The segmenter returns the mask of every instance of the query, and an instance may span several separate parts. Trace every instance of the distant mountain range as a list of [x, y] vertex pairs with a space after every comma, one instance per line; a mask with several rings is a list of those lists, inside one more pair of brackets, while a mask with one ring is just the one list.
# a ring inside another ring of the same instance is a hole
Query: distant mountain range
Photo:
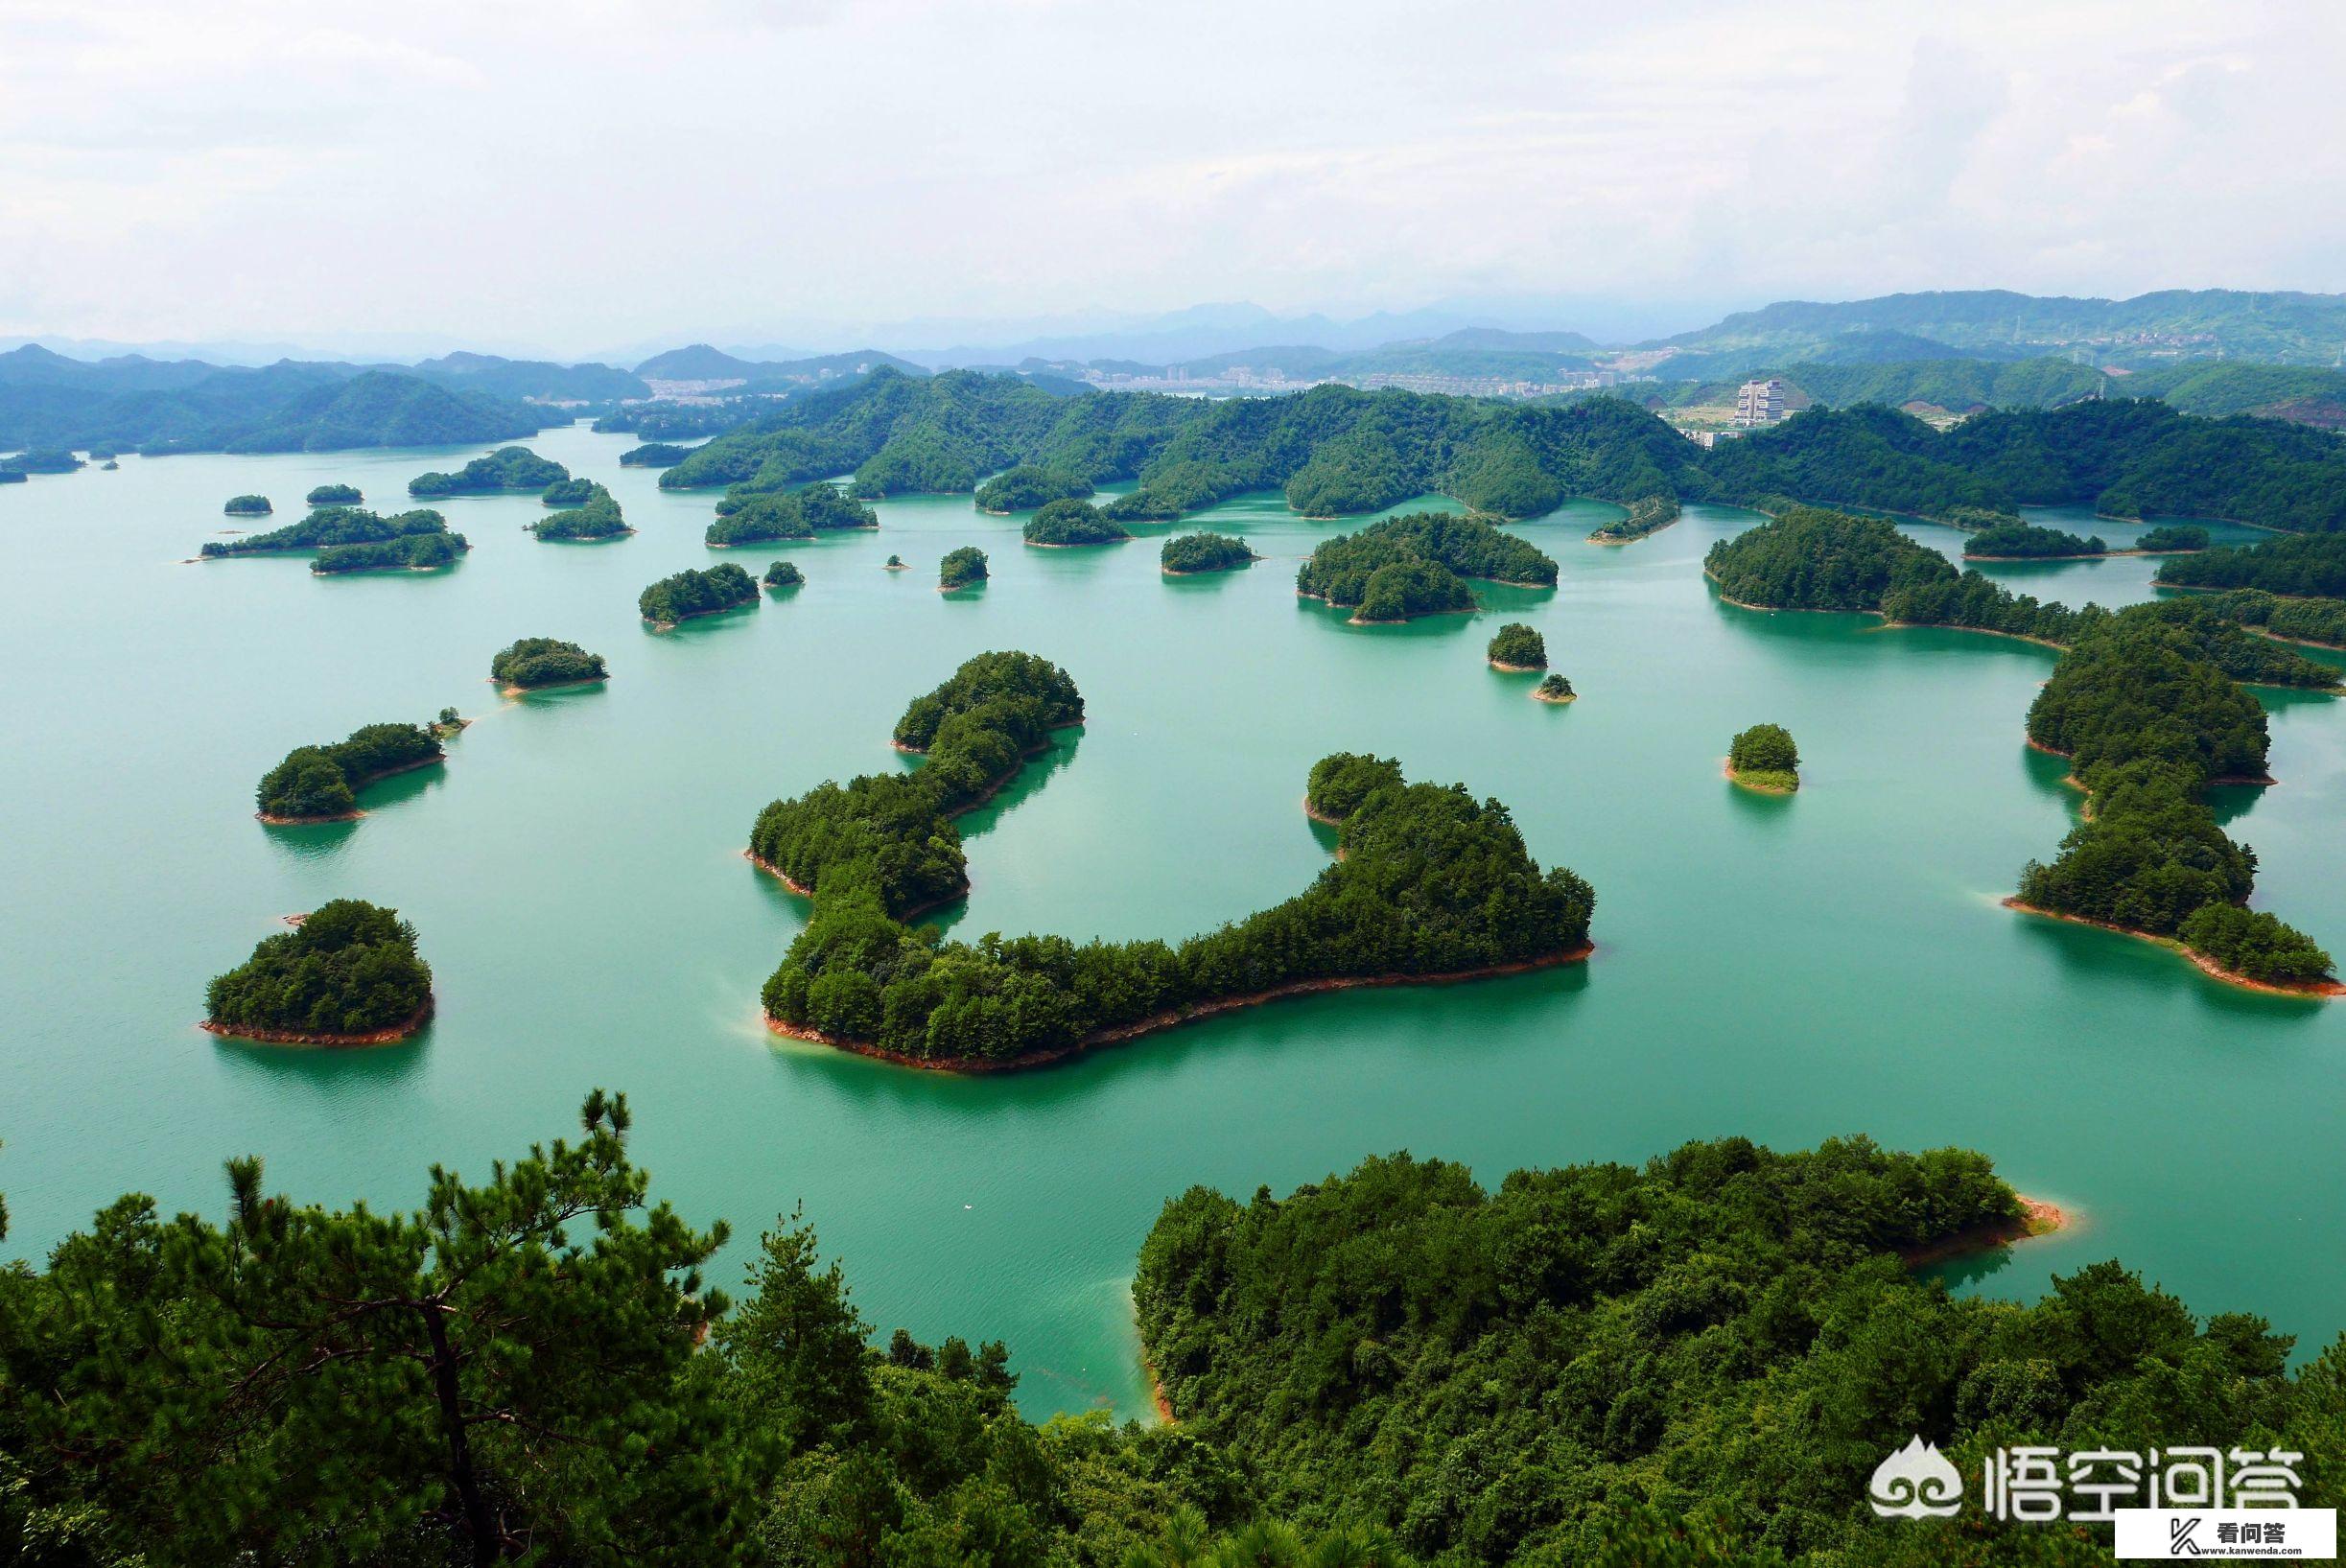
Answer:
[[744, 392], [787, 390], [862, 374], [881, 364], [914, 375], [927, 374], [927, 367], [875, 349], [774, 361], [739, 358], [703, 342], [657, 354], [635, 366], [634, 376], [645, 381], [684, 382], [737, 382]]

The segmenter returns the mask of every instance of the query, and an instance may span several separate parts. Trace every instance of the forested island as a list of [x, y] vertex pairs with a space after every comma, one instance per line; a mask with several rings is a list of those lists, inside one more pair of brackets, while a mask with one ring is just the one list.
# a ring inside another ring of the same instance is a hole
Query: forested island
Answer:
[[591, 499], [601, 486], [582, 476], [573, 476], [555, 481], [545, 488], [540, 497], [541, 503], [550, 507], [573, 507], [582, 504]]
[[2133, 552], [2143, 554], [2186, 553], [2203, 550], [2210, 547], [2211, 535], [2207, 528], [2194, 525], [2170, 525], [2148, 528], [2134, 541]]
[[760, 602], [757, 584], [742, 568], [730, 562], [707, 569], [687, 569], [649, 586], [638, 597], [641, 619], [664, 630], [687, 620], [719, 614]]
[[1969, 534], [1962, 552], [1966, 559], [2008, 561], [2090, 558], [2103, 556], [2109, 549], [2100, 535], [2081, 537], [2074, 533], [2021, 522], [2014, 522], [1986, 527]]
[[1166, 537], [1161, 549], [1161, 570], [1165, 573], [1177, 575], [1224, 572], [1248, 566], [1257, 559], [1245, 538], [1206, 531]]
[[948, 593], [984, 582], [989, 574], [987, 556], [983, 550], [973, 546], [956, 548], [940, 558], [939, 591]]
[[1576, 700], [1577, 694], [1566, 677], [1560, 672], [1550, 672], [1542, 677], [1531, 693], [1535, 700], [1552, 704], [1567, 704]]
[[794, 563], [786, 560], [776, 560], [769, 563], [762, 578], [762, 583], [766, 589], [778, 591], [796, 588], [804, 585], [805, 579], [803, 573]]
[[669, 468], [685, 459], [692, 449], [684, 446], [655, 441], [643, 444], [622, 453], [619, 460], [622, 467]]
[[357, 506], [363, 503], [363, 493], [357, 486], [341, 483], [325, 483], [313, 488], [306, 496], [306, 502], [312, 508], [332, 505]]
[[489, 678], [510, 694], [532, 690], [601, 681], [608, 677], [604, 658], [588, 652], [577, 644], [548, 638], [525, 638], [516, 641], [492, 658]]
[[546, 493], [551, 496], [558, 490], [580, 497], [575, 504], [525, 526], [540, 542], [597, 541], [632, 535], [636, 530], [625, 523], [622, 507], [606, 487], [598, 482], [575, 480], [567, 482], [584, 487], [575, 493], [555, 485]]
[[1029, 546], [1048, 548], [1074, 548], [1106, 545], [1127, 541], [1133, 536], [1122, 525], [1109, 518], [1087, 501], [1069, 498], [1051, 501], [1042, 505], [1021, 528], [1022, 541]]
[[974, 503], [982, 510], [998, 515], [1039, 508], [1059, 500], [1088, 500], [1096, 492], [1092, 483], [1079, 474], [1048, 468], [1035, 464], [1021, 464], [994, 477], [976, 489]]
[[809, 539], [825, 531], [878, 528], [881, 525], [875, 509], [830, 484], [818, 482], [789, 492], [757, 495], [720, 504], [718, 517], [706, 530], [705, 541], [712, 549], [785, 539]]
[[2286, 597], [2254, 587], [2217, 591], [2201, 602], [2208, 611], [2282, 641], [2346, 649], [2346, 599]]
[[234, 517], [270, 516], [273, 509], [268, 497], [255, 494], [245, 494], [230, 498], [223, 505], [223, 514]]
[[2185, 558], [2163, 560], [2152, 581], [2160, 587], [2217, 589], [2251, 588], [2277, 595], [2327, 598], [2346, 598], [2346, 533], [2274, 539], [2251, 545], [2213, 548]]
[[206, 541], [200, 548], [200, 555], [207, 559], [327, 549], [331, 547], [407, 539], [420, 535], [448, 533], [445, 518], [435, 510], [416, 509], [387, 516], [349, 506], [320, 507], [302, 520], [270, 531], [227, 541]]
[[[2334, 1508], [2346, 1348], [2334, 1344], [2290, 1371], [2290, 1340], [2244, 1312], [2202, 1317], [2114, 1261], [2081, 1267], [2031, 1305], [1953, 1294], [1906, 1260], [2029, 1229], [2031, 1207], [1973, 1152], [1890, 1153], [1859, 1136], [1783, 1155], [1736, 1137], [1689, 1144], [1648, 1162], [1514, 1171], [1487, 1191], [1462, 1164], [1398, 1155], [1250, 1200], [1197, 1186], [1168, 1201], [1140, 1246], [1132, 1294], [1169, 1421], [1115, 1426], [1102, 1412], [1032, 1425], [1019, 1416], [1009, 1349], [876, 1330], [805, 1217], [786, 1213], [751, 1252], [739, 1299], [706, 1274], [730, 1229], [686, 1224], [633, 1159], [628, 1101], [595, 1089], [571, 1135], [518, 1149], [473, 1181], [435, 1165], [417, 1211], [329, 1207], [266, 1187], [259, 1158], [230, 1161], [218, 1221], [125, 1197], [35, 1265], [0, 1269], [0, 1429], [10, 1436], [0, 1539], [37, 1542], [48, 1562], [192, 1568], [233, 1562], [622, 1561], [645, 1568], [848, 1568], [983, 1561], [997, 1568], [1495, 1568], [1516, 1562], [1657, 1568], [2106, 1564], [2107, 1529], [1994, 1518], [1880, 1519], [1864, 1503], [1872, 1468], [1921, 1431], [1968, 1477], [1996, 1447], [2083, 1444], [2136, 1453], [2174, 1441], [2305, 1454], [2303, 1506]], [[478, 1439], [451, 1453], [451, 1423]]]
[[1734, 736], [1727, 760], [1727, 777], [1738, 785], [1762, 793], [1786, 794], [1795, 792], [1799, 786], [1798, 769], [1799, 760], [1796, 744], [1787, 729], [1774, 723], [1760, 723]]
[[430, 472], [418, 476], [408, 484], [409, 494], [419, 498], [522, 491], [541, 491], [571, 477], [565, 465], [543, 457], [523, 446], [509, 445], [471, 461], [455, 473]]
[[968, 883], [959, 839], [949, 819], [1000, 788], [1058, 725], [1082, 720], [1082, 699], [1062, 670], [1027, 654], [982, 655], [907, 710], [896, 732], [899, 746], [927, 753], [927, 765], [908, 775], [869, 776], [768, 806], [752, 831], [751, 855], [814, 900], [813, 915], [762, 992], [767, 1018], [785, 1032], [914, 1065], [977, 1070], [1036, 1065], [1208, 1015], [1310, 990], [1511, 973], [1584, 955], [1594, 892], [1568, 869], [1538, 870], [1503, 807], [1474, 800], [1462, 786], [1406, 785], [1391, 761], [1353, 759], [1364, 790], [1332, 791], [1315, 768], [1316, 810], [1339, 821], [1339, 857], [1304, 894], [1217, 931], [1182, 942], [1076, 943], [1058, 937], [990, 938], [974, 947], [904, 923], [915, 912], [959, 896]]
[[[2077, 611], [2014, 594], [1977, 573], [1961, 573], [1880, 520], [1799, 508], [1712, 549], [1705, 565], [1724, 595], [1750, 607], [1872, 610], [1895, 624], [1950, 626], [2023, 637], [2062, 650], [2028, 718], [2029, 743], [2073, 760], [2072, 777], [2089, 795], [2089, 809], [2052, 865], [2029, 862], [2015, 905], [2175, 943], [2218, 979], [2329, 995], [2330, 959], [2315, 944], [2268, 914], [2245, 910], [2255, 859], [2223, 833], [2202, 797], [2211, 783], [2265, 781], [2265, 712], [2236, 681], [2335, 691], [2338, 672], [2253, 634], [2210, 599], [2170, 599], [2110, 611], [2091, 604]], [[2191, 567], [2223, 550], [2163, 564]], [[2258, 550], [2315, 541], [2276, 541]]]
[[1294, 509], [1313, 516], [1356, 515], [1440, 492], [1476, 510], [1517, 519], [1542, 515], [1576, 494], [1634, 507], [1648, 498], [1773, 505], [1781, 498], [1943, 518], [1964, 507], [2012, 516], [2020, 503], [2089, 505], [2107, 515], [2222, 517], [2292, 531], [2346, 527], [2346, 451], [2327, 433], [2272, 419], [2202, 419], [2151, 400], [2100, 399], [2054, 409], [1987, 410], [1944, 432], [1896, 409], [1871, 405], [1808, 410], [1742, 439], [1701, 449], [1647, 410], [1610, 395], [1535, 405], [1325, 386], [1289, 397], [1204, 400], [1131, 392], [1062, 398], [1018, 378], [956, 371], [920, 379], [882, 366], [850, 386], [801, 396], [709, 442], [661, 477], [666, 488], [723, 486], [737, 499], [850, 471], [857, 495], [974, 489], [979, 475], [1033, 467], [1093, 485], [1132, 480], [1138, 487], [1102, 509], [1118, 522], [1168, 520], [1252, 490], [1279, 488]]
[[70, 450], [59, 448], [31, 448], [0, 461], [16, 474], [62, 475], [76, 472], [85, 466], [84, 462]]
[[340, 742], [295, 747], [262, 779], [256, 790], [257, 814], [264, 823], [282, 825], [347, 820], [362, 816], [355, 792], [376, 780], [443, 761], [445, 753], [436, 735], [421, 725], [387, 722], [361, 727]]
[[1629, 503], [1626, 517], [1590, 531], [1588, 541], [1602, 545], [1621, 545], [1635, 542], [1674, 524], [1680, 517], [1680, 504], [1675, 496], [1658, 494], [1640, 498]]
[[1490, 642], [1487, 648], [1487, 660], [1493, 668], [1510, 673], [1527, 673], [1544, 669], [1548, 662], [1543, 637], [1537, 630], [1525, 623], [1512, 622], [1502, 626]]
[[1427, 512], [1395, 518], [1321, 543], [1298, 573], [1298, 594], [1354, 610], [1355, 622], [1398, 621], [1422, 614], [1471, 611], [1476, 602], [1461, 578], [1472, 576], [1522, 586], [1554, 587], [1558, 564], [1530, 544], [1503, 532], [1480, 517]]
[[451, 567], [470, 547], [463, 535], [443, 530], [409, 534], [392, 539], [322, 547], [309, 565], [313, 574], [327, 575], [376, 572], [432, 572]]
[[432, 971], [416, 952], [416, 930], [394, 912], [359, 900], [332, 900], [302, 919], [293, 929], [263, 938], [246, 964], [214, 978], [208, 986], [204, 1028], [218, 1034], [282, 1042], [344, 1045], [389, 1042], [415, 1032], [430, 1018]]

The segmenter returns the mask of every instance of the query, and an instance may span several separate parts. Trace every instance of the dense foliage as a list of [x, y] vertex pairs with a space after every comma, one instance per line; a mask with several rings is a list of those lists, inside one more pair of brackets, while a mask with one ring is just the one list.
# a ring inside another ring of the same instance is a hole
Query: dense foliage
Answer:
[[293, 929], [264, 938], [245, 964], [211, 980], [207, 993], [206, 1021], [229, 1033], [247, 1031], [351, 1036], [372, 1034], [401, 1026], [417, 1017], [430, 1003], [432, 973], [416, 952], [416, 931], [393, 912], [361, 901], [342, 899], [324, 903]]
[[1547, 655], [1543, 638], [1538, 631], [1525, 623], [1514, 622], [1503, 625], [1487, 645], [1487, 658], [1491, 665], [1513, 669], [1544, 669], [1547, 664]]
[[2211, 535], [2207, 528], [2194, 525], [2168, 525], [2147, 528], [2133, 541], [2131, 549], [2149, 553], [2200, 551], [2210, 547]]
[[1627, 514], [1624, 518], [1598, 527], [1587, 536], [1591, 542], [1613, 544], [1633, 542], [1668, 527], [1679, 519], [1680, 509], [1677, 497], [1662, 494], [1639, 498], [1628, 503]]
[[672, 625], [688, 619], [717, 614], [759, 602], [758, 585], [742, 568], [728, 562], [706, 570], [687, 569], [648, 587], [638, 597], [641, 619], [658, 625]]
[[765, 588], [775, 590], [802, 587], [806, 579], [800, 569], [790, 561], [778, 559], [769, 563], [761, 580]]
[[1965, 541], [1963, 554], [1971, 559], [2043, 559], [2102, 556], [2109, 547], [2099, 535], [2086, 537], [2024, 522], [1999, 525], [1975, 531]]
[[419, 498], [522, 490], [541, 491], [571, 477], [565, 465], [540, 456], [524, 447], [510, 444], [471, 461], [455, 473], [428, 472], [409, 481], [409, 493]]
[[2184, 558], [2162, 561], [2153, 580], [2160, 586], [2201, 588], [2253, 588], [2273, 594], [2332, 598], [2346, 597], [2346, 534], [2275, 539], [2248, 546], [2230, 546], [2207, 550]]
[[565, 485], [551, 486], [546, 495], [552, 496], [558, 489], [578, 496], [577, 503], [528, 526], [539, 541], [591, 541], [623, 536], [635, 531], [626, 523], [620, 503], [601, 483], [578, 480], [564, 482], [578, 488], [575, 491], [566, 490]]
[[1021, 536], [1025, 544], [1037, 546], [1072, 547], [1106, 545], [1129, 540], [1133, 535], [1120, 524], [1104, 516], [1100, 510], [1085, 500], [1068, 498], [1051, 501], [1041, 506], [1022, 527]]
[[1002, 514], [1038, 508], [1055, 501], [1066, 499], [1086, 500], [1094, 494], [1094, 485], [1082, 475], [1033, 464], [1021, 464], [994, 477], [978, 487], [974, 499], [976, 506], [986, 511]]
[[416, 509], [387, 516], [347, 506], [328, 506], [313, 511], [304, 519], [269, 531], [225, 541], [206, 541], [199, 551], [206, 558], [325, 549], [336, 546], [402, 539], [421, 534], [448, 532], [445, 518], [435, 510]]
[[2212, 613], [2245, 625], [2262, 629], [2275, 637], [2335, 647], [2346, 647], [2346, 599], [2283, 597], [2252, 587], [2222, 591], [2194, 601]]
[[[2246, 1314], [2201, 1319], [2113, 1261], [2079, 1268], [2032, 1306], [1951, 1295], [1901, 1254], [2014, 1220], [2017, 1199], [1981, 1156], [1952, 1149], [1901, 1156], [1856, 1137], [1784, 1156], [1731, 1138], [1689, 1145], [1652, 1163], [1517, 1171], [1486, 1192], [1462, 1165], [1395, 1155], [1275, 1197], [1233, 1200], [1201, 1186], [1167, 1204], [1144, 1243], [1134, 1287], [1143, 1341], [1181, 1429], [1247, 1458], [1267, 1509], [1308, 1525], [1343, 1520], [1384, 1528], [1419, 1559], [1461, 1567], [1513, 1562], [1684, 1568], [1776, 1564], [2106, 1563], [2108, 1544], [2039, 1524], [1880, 1520], [1864, 1502], [1872, 1467], [1919, 1434], [1973, 1478], [1991, 1448], [2028, 1443], [2139, 1451], [2178, 1440], [2300, 1451], [2325, 1502], [2346, 1478], [2346, 1345], [2288, 1376], [2288, 1340]], [[1707, 1552], [1677, 1529], [1620, 1551], [1648, 1509], [1706, 1522]]]
[[1323, 757], [1308, 773], [1305, 801], [1308, 811], [1331, 823], [1340, 823], [1353, 815], [1370, 795], [1380, 789], [1403, 785], [1404, 777], [1398, 761], [1364, 754], [1337, 753]]
[[223, 505], [224, 515], [239, 517], [270, 515], [273, 509], [268, 497], [255, 494], [244, 494], [230, 498]]
[[331, 505], [358, 506], [364, 499], [360, 489], [353, 485], [339, 483], [325, 483], [313, 488], [306, 496], [307, 503], [313, 507]]
[[1161, 570], [1179, 574], [1221, 572], [1247, 566], [1257, 558], [1245, 538], [1206, 531], [1166, 537], [1161, 549]]
[[951, 550], [940, 558], [939, 588], [950, 591], [986, 580], [988, 576], [988, 560], [984, 551], [971, 545]]
[[829, 782], [801, 797], [770, 803], [759, 815], [751, 834], [750, 854], [809, 895], [871, 895], [881, 915], [900, 919], [960, 895], [967, 888], [966, 864], [950, 817], [980, 803], [1016, 773], [1026, 756], [1044, 745], [1051, 731], [1082, 722], [1085, 705], [1070, 677], [1050, 662], [1021, 652], [990, 652], [969, 659], [947, 682], [910, 702], [893, 731], [897, 746], [927, 755], [926, 764], [914, 773], [860, 776], [844, 786]]
[[470, 547], [463, 535], [442, 530], [406, 535], [395, 539], [324, 547], [310, 563], [310, 572], [321, 575], [385, 571], [434, 571], [453, 565]]
[[1539, 700], [1554, 703], [1562, 703], [1574, 700], [1576, 693], [1568, 679], [1560, 672], [1551, 672], [1544, 675], [1535, 690], [1534, 695]]
[[872, 507], [828, 483], [813, 483], [792, 492], [757, 494], [731, 503], [706, 530], [706, 543], [714, 547], [784, 539], [806, 539], [830, 530], [879, 528], [880, 520]]
[[521, 690], [605, 679], [608, 671], [603, 657], [586, 652], [579, 644], [549, 638], [525, 638], [516, 641], [493, 657], [489, 678], [502, 685]]
[[655, 441], [643, 444], [622, 453], [619, 460], [622, 466], [658, 468], [671, 467], [684, 460], [692, 449], [678, 445]]
[[1892, 588], [1910, 581], [1952, 574], [1943, 556], [1912, 542], [1885, 520], [1797, 506], [1760, 526], [1710, 547], [1704, 568], [1725, 597], [1744, 604], [1774, 609], [1876, 610]]
[[1584, 945], [1594, 892], [1564, 868], [1540, 873], [1502, 806], [1476, 802], [1461, 786], [1405, 785], [1393, 763], [1349, 757], [1314, 771], [1315, 811], [1342, 818], [1340, 856], [1304, 894], [1228, 927], [1182, 942], [1076, 943], [1061, 937], [986, 938], [973, 945], [903, 924], [907, 913], [956, 895], [966, 883], [960, 844], [947, 818], [996, 788], [1041, 741], [1054, 714], [1081, 703], [1056, 667], [1024, 655], [989, 655], [910, 708], [898, 729], [899, 745], [928, 748], [928, 763], [915, 774], [866, 777], [767, 807], [752, 832], [752, 853], [814, 898], [813, 914], [762, 992], [769, 1018], [827, 1038], [923, 1059], [997, 1062], [1049, 1058], [1113, 1032], [1174, 1023], [1197, 1007], [1257, 997], [1315, 982], [1463, 973], [1560, 958]]
[[1419, 512], [1382, 522], [1320, 543], [1298, 574], [1298, 592], [1342, 607], [1356, 607], [1356, 619], [1366, 621], [1394, 621], [1422, 614], [1473, 609], [1475, 601], [1461, 578], [1470, 576], [1530, 586], [1554, 586], [1557, 563], [1529, 543], [1501, 531], [1482, 517]]
[[1796, 744], [1788, 730], [1774, 723], [1760, 723], [1734, 736], [1728, 756], [1729, 766], [1740, 780], [1763, 786], [1796, 787], [1799, 760]]
[[296, 748], [263, 778], [256, 791], [257, 809], [265, 817], [287, 820], [319, 820], [349, 816], [357, 811], [355, 792], [376, 779], [440, 760], [445, 755], [437, 738], [421, 725], [382, 722], [361, 728], [340, 742]]

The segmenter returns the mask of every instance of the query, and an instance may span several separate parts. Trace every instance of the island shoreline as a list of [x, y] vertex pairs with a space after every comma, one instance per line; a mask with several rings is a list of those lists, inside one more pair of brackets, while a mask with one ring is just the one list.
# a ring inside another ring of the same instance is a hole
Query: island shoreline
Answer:
[[429, 995], [421, 1008], [404, 1021], [385, 1029], [355, 1034], [261, 1029], [223, 1023], [208, 1018], [198, 1024], [201, 1030], [222, 1038], [270, 1043], [301, 1044], [334, 1048], [364, 1046], [392, 1043], [408, 1039], [428, 1024], [435, 1013], [436, 997]]
[[2333, 978], [2310, 982], [2282, 982], [2258, 980], [2225, 969], [2213, 958], [2189, 947], [2178, 939], [2029, 903], [2014, 895], [1999, 901], [2006, 908], [2038, 917], [2100, 928], [2164, 948], [2189, 960], [2194, 966], [2212, 978], [2244, 990], [2312, 1000], [2322, 1000], [2346, 995], [2346, 984]]

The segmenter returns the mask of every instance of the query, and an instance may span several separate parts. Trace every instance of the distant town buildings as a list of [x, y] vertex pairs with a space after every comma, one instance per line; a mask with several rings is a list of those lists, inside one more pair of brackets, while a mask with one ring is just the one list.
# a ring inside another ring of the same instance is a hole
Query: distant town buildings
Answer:
[[1773, 424], [1787, 416], [1786, 385], [1780, 378], [1746, 381], [1738, 389], [1734, 423], [1741, 427], [1753, 427]]

